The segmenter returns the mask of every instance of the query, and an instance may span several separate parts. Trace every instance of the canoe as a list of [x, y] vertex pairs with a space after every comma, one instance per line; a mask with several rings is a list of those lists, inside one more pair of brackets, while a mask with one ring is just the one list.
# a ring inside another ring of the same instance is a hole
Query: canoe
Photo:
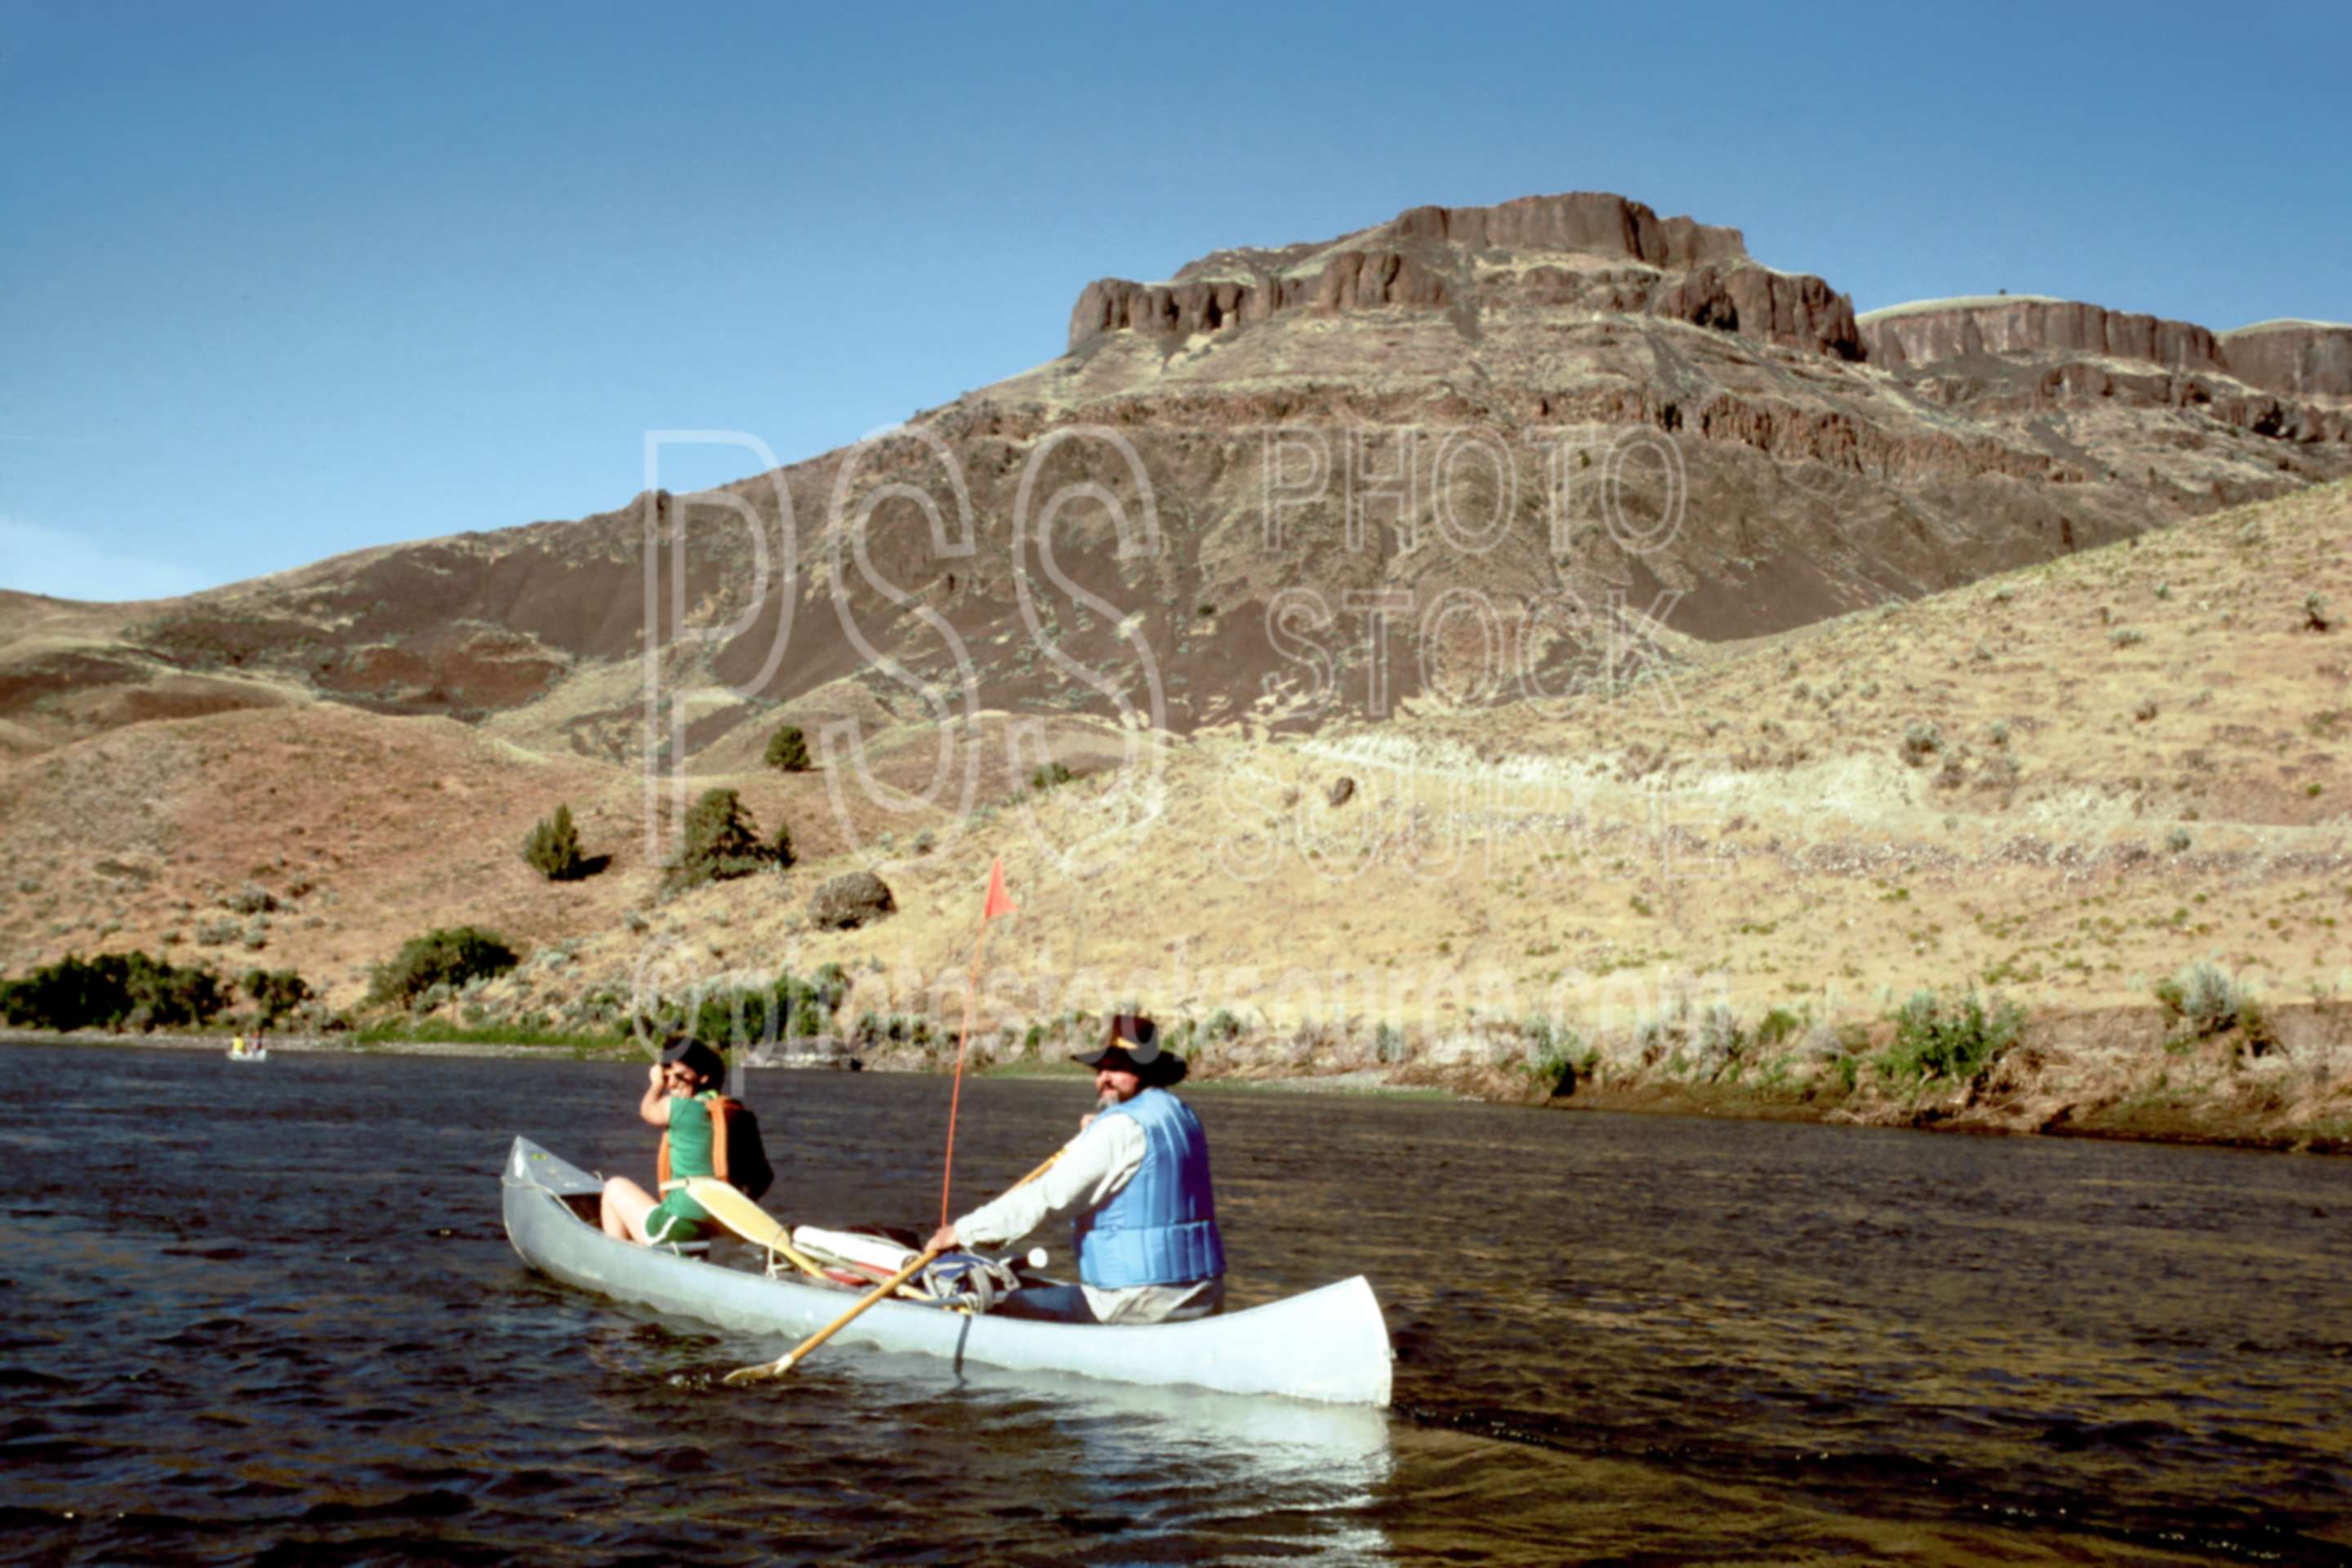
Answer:
[[[968, 1315], [909, 1301], [884, 1300], [843, 1330], [826, 1347], [920, 1353], [1023, 1373], [1070, 1373], [1112, 1381], [1384, 1407], [1391, 1400], [1392, 1355], [1381, 1310], [1367, 1280], [1357, 1277], [1281, 1300], [1204, 1320], [1144, 1326], [1083, 1325], [990, 1314]], [[775, 1336], [779, 1352], [836, 1318], [856, 1298], [854, 1293], [730, 1268], [608, 1237], [591, 1220], [602, 1182], [524, 1138], [516, 1138], [502, 1173], [502, 1213], [509, 1240], [526, 1265], [572, 1286], [726, 1329]]]
[[249, 1063], [259, 1063], [268, 1062], [268, 1053], [267, 1047], [240, 1052], [233, 1049], [226, 1053], [227, 1059], [234, 1062]]

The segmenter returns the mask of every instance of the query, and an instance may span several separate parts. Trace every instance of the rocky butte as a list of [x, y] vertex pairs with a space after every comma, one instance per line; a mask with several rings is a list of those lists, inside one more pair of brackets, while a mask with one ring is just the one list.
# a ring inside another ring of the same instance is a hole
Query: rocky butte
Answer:
[[[1416, 206], [1381, 226], [1322, 246], [1294, 246], [1279, 251], [1223, 251], [1188, 265], [1164, 284], [1106, 279], [1087, 286], [1072, 312], [1068, 346], [1075, 353], [1103, 332], [1131, 331], [1186, 336], [1254, 325], [1286, 310], [1342, 311], [1393, 306], [1435, 308], [1458, 300], [1475, 307], [1504, 302], [1650, 315], [1735, 331], [1769, 342], [1860, 358], [1851, 303], [1819, 278], [1779, 273], [1750, 262], [1738, 230], [1659, 217], [1645, 205], [1602, 193], [1527, 198], [1490, 207]], [[1507, 271], [1483, 278], [1464, 271], [1460, 259], [1473, 254], [1522, 258]]]
[[[697, 496], [640, 495], [599, 516], [367, 551], [269, 579], [132, 609], [8, 600], [0, 664], [0, 745], [24, 755], [122, 721], [317, 697], [384, 713], [440, 713], [597, 760], [640, 755], [647, 731], [631, 685], [644, 653], [646, 530], [682, 538], [673, 565], [703, 637], [656, 626], [670, 681], [729, 695], [699, 710], [677, 745], [689, 756], [733, 745], [775, 704], [932, 722], [935, 689], [961, 690], [961, 707], [1116, 713], [1124, 700], [1177, 732], [1252, 715], [1297, 729], [1440, 690], [1474, 703], [1560, 688], [1589, 669], [1620, 606], [1656, 617], [1661, 648], [1780, 632], [2352, 473], [2352, 328], [2285, 320], [2226, 332], [2081, 302], [2009, 295], [1926, 301], [1862, 314], [1825, 277], [1757, 262], [1738, 232], [1593, 192], [1470, 206], [1422, 205], [1336, 239], [1211, 252], [1160, 282], [1102, 279], [1080, 289], [1058, 357], [916, 416], [901, 433]], [[1024, 482], [1041, 497], [1082, 482], [1095, 498], [1057, 511], [1045, 574], [1033, 517], [1014, 534]], [[743, 517], [775, 528], [789, 500], [800, 569], [760, 575]], [[1420, 624], [1455, 588], [1484, 595], [1493, 624]], [[821, 564], [854, 527], [865, 564], [836, 578]], [[1402, 605], [1376, 630], [1347, 604]]]

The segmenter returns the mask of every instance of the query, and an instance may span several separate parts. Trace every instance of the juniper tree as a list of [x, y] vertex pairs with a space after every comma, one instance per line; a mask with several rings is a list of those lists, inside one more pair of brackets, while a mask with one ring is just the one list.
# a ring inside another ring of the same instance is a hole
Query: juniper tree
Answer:
[[683, 825], [684, 842], [677, 858], [667, 867], [667, 880], [672, 888], [688, 889], [713, 881], [749, 875], [790, 858], [788, 833], [780, 833], [774, 841], [763, 840], [753, 818], [733, 789], [713, 789], [706, 792], [688, 811]]
[[813, 765], [803, 731], [799, 726], [787, 723], [777, 728], [769, 740], [765, 753], [766, 764], [786, 773], [808, 771]]
[[526, 861], [550, 880], [570, 879], [580, 875], [584, 864], [578, 834], [567, 804], [560, 804], [551, 818], [540, 820], [527, 837], [521, 852]]

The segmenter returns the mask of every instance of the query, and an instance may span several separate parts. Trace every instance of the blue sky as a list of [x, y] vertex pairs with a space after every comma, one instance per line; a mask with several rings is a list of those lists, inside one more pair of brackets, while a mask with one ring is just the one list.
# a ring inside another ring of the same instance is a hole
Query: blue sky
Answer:
[[[1859, 308], [2006, 287], [2228, 326], [2277, 315], [2352, 318], [2352, 176], [2343, 92], [2352, 15], [2336, 7], [1483, 7], [1468, 5], [905, 7], [874, 17], [714, 4], [660, 19], [622, 6], [0, 5], [0, 586], [106, 599], [185, 591], [394, 541], [579, 515], [621, 504], [641, 487], [648, 428], [741, 429], [793, 461], [1054, 356], [1077, 289], [1096, 276], [1160, 277], [1207, 248], [1333, 237], [1421, 202], [1484, 203], [1549, 190], [1605, 189], [1744, 231], [1760, 260], [1824, 275]], [[736, 476], [756, 465], [732, 456], [677, 474], [675, 489]]]

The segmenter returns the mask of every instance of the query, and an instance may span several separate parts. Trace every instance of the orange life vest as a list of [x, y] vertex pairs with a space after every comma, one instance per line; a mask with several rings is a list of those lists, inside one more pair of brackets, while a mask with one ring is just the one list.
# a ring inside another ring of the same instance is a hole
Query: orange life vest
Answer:
[[[756, 1116], [740, 1101], [722, 1094], [697, 1098], [710, 1116], [712, 1174], [757, 1201], [772, 1184], [773, 1173], [761, 1141]], [[669, 1133], [664, 1131], [657, 1156], [656, 1194], [668, 1191], [673, 1182]]]

